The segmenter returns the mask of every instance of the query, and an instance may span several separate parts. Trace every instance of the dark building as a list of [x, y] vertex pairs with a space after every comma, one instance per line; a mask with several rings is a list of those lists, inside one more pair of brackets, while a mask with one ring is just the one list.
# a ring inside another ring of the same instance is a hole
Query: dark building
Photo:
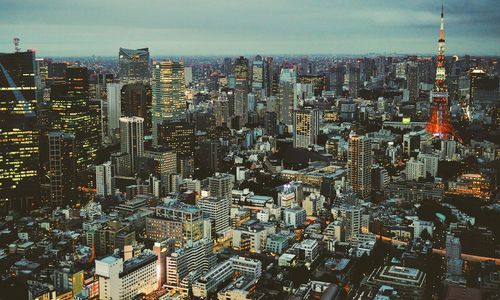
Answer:
[[171, 122], [173, 123], [164, 122], [163, 124], [158, 126], [158, 144], [176, 152], [177, 156], [177, 170], [183, 177], [187, 177], [193, 172], [194, 166], [195, 140], [196, 142], [195, 132], [195, 128], [193, 124], [185, 122]]
[[146, 84], [138, 83], [133, 84], [127, 84], [122, 87], [121, 92], [121, 112], [122, 116], [130, 117], [135, 116], [144, 118], [144, 136], [148, 136], [152, 134], [152, 122], [151, 117], [152, 99], [152, 95], [151, 86]]
[[323, 75], [299, 75], [297, 78], [297, 83], [306, 84], [312, 84], [313, 88], [314, 94], [317, 97], [322, 95], [323, 90], [327, 89], [326, 88], [326, 77]]
[[35, 54], [31, 51], [8, 54], [0, 54], [0, 189], [0, 210], [9, 208], [22, 209], [30, 209], [34, 207], [38, 198], [39, 182], [39, 134], [36, 110], [37, 106], [35, 75]]
[[149, 64], [149, 52], [148, 48], [135, 49], [131, 49], [119, 48], [119, 74], [120, 82], [124, 83], [149, 82], [150, 75]]
[[100, 131], [97, 115], [96, 108], [89, 100], [88, 89], [89, 91], [87, 68], [81, 67], [69, 67], [66, 72], [66, 76], [65, 83], [54, 85], [51, 90], [51, 113], [52, 129], [74, 134], [76, 141], [76, 170], [81, 173], [93, 165], [99, 143]]
[[76, 183], [76, 142], [74, 134], [56, 131], [48, 133], [49, 145], [49, 172], [48, 172], [50, 180], [50, 205], [54, 207], [68, 205], [75, 199]]
[[197, 160], [197, 164], [201, 174], [207, 175], [205, 177], [209, 176], [218, 171], [218, 164], [220, 156], [221, 149], [221, 145], [218, 141], [210, 140], [206, 140], [201, 143], [198, 151]]

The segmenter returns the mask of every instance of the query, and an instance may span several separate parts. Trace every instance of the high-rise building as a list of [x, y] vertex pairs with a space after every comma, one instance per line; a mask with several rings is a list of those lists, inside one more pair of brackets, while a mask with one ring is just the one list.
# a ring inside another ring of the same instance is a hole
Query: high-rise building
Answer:
[[232, 191], [234, 183], [234, 176], [230, 174], [224, 173], [217, 173], [215, 176], [209, 177], [209, 184], [210, 196], [214, 197], [227, 199], [230, 203], [232, 196]]
[[260, 93], [264, 86], [264, 62], [261, 56], [257, 55], [254, 59], [252, 63], [252, 91], [256, 93]]
[[178, 238], [176, 236], [176, 243], [179, 245], [185, 245], [199, 240], [203, 238], [203, 213], [199, 207], [176, 201], [169, 201], [155, 208], [155, 217], [152, 217], [171, 221], [176, 223], [170, 223], [170, 226], [176, 226], [181, 233]]
[[66, 77], [64, 83], [51, 86], [51, 116], [53, 129], [56, 130], [74, 134], [76, 139], [77, 165], [77, 171], [81, 173], [93, 165], [99, 143], [100, 129], [99, 124], [96, 124], [96, 113], [89, 103], [89, 89], [87, 68], [81, 67], [68, 67], [66, 71]]
[[243, 126], [247, 122], [248, 110], [247, 104], [249, 88], [249, 74], [248, 59], [242, 57], [238, 57], [235, 62], [234, 72], [236, 80], [235, 86], [234, 97], [234, 112], [235, 116], [239, 117], [239, 127]]
[[37, 125], [37, 114], [36, 110], [37, 104], [35, 78], [35, 53], [29, 51], [9, 54], [0, 53], [0, 188], [0, 211], [9, 208], [30, 209], [35, 206], [39, 188], [39, 135]]
[[120, 145], [122, 153], [127, 153], [130, 158], [131, 170], [134, 171], [137, 157], [143, 156], [144, 152], [144, 144], [143, 129], [144, 119], [139, 117], [123, 117], [119, 119], [120, 125]]
[[177, 171], [177, 154], [175, 151], [167, 149], [163, 147], [157, 147], [150, 150], [145, 151], [144, 156], [153, 159], [156, 163], [156, 173], [160, 178], [163, 183], [167, 182], [169, 174], [175, 174]]
[[185, 290], [189, 289], [194, 279], [196, 279], [207, 271], [213, 268], [216, 264], [216, 258], [213, 252], [213, 242], [209, 239], [203, 239], [193, 243], [190, 243], [184, 247], [175, 250], [171, 255], [166, 258], [167, 271], [166, 278], [166, 285], [170, 287], [176, 287]]
[[70, 133], [56, 132], [51, 132], [48, 134], [49, 144], [49, 168], [50, 188], [51, 192], [50, 203], [53, 207], [66, 205], [70, 204], [75, 199], [76, 185], [76, 147], [75, 135]]
[[296, 82], [296, 71], [293, 69], [282, 69], [280, 74], [279, 83], [279, 93], [277, 105], [276, 110], [278, 117], [279, 123], [288, 125], [292, 125], [292, 113], [295, 106], [295, 91], [294, 87]]
[[265, 96], [269, 97], [273, 96], [273, 86], [274, 82], [273, 75], [274, 77], [273, 70], [273, 58], [271, 57], [266, 57], [264, 67], [264, 82]]
[[119, 72], [120, 82], [124, 84], [134, 83], [139, 82], [149, 83], [150, 74], [149, 67], [149, 61], [150, 57], [148, 48], [135, 49], [131, 49], [119, 48]]
[[293, 123], [294, 127], [293, 136], [293, 146], [296, 148], [306, 148], [310, 145], [317, 144], [317, 137], [319, 133], [320, 111], [316, 109], [303, 109], [294, 111], [294, 118]]
[[370, 196], [371, 190], [371, 166], [372, 160], [371, 143], [368, 137], [353, 134], [349, 136], [348, 149], [347, 178], [348, 188], [351, 188], [360, 198], [366, 198]]
[[119, 136], [119, 128], [120, 124], [119, 120], [122, 115], [121, 110], [122, 105], [121, 102], [121, 91], [123, 84], [119, 83], [109, 83], [106, 85], [107, 93], [106, 118], [107, 122], [106, 126], [104, 126], [104, 121], [102, 125], [107, 128], [106, 135], [113, 142], [118, 140]]
[[[210, 196], [200, 199], [197, 204], [201, 209], [204, 214], [208, 216], [212, 223], [212, 228], [216, 234], [222, 234], [230, 228], [230, 209], [229, 202], [224, 198], [219, 198]], [[215, 237], [215, 235], [212, 236]]]
[[96, 166], [96, 192], [97, 196], [105, 197], [113, 195], [115, 190], [114, 185], [115, 166], [109, 161], [102, 164]]
[[406, 77], [406, 86], [408, 93], [408, 101], [413, 102], [417, 102], [419, 99], [419, 72], [418, 63], [416, 62], [409, 62], [407, 66]]
[[152, 96], [153, 100], [152, 107], [152, 122], [153, 144], [158, 146], [158, 126], [164, 123], [164, 121], [171, 122], [185, 121], [186, 106], [185, 97], [184, 67], [183, 63], [168, 60], [155, 63], [153, 67], [152, 88]]
[[158, 144], [176, 152], [177, 154], [177, 161], [178, 165], [177, 167], [178, 173], [182, 174], [183, 177], [187, 178], [191, 172], [189, 169], [194, 164], [195, 138], [195, 129], [194, 125], [186, 122], [178, 122], [170, 123], [166, 122], [159, 126], [158, 127]]
[[128, 84], [123, 86], [121, 90], [121, 116], [130, 117], [134, 116], [144, 118], [144, 136], [150, 136], [152, 133], [152, 122], [151, 118], [152, 100], [152, 93], [151, 86], [148, 84], [135, 83], [137, 84]]

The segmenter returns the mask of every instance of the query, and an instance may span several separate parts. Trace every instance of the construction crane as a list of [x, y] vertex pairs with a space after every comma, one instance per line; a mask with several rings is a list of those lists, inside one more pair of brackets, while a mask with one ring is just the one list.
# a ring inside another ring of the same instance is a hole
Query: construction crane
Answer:
[[18, 53], [21, 51], [20, 44], [20, 39], [18, 37], [14, 37], [13, 40], [15, 52]]

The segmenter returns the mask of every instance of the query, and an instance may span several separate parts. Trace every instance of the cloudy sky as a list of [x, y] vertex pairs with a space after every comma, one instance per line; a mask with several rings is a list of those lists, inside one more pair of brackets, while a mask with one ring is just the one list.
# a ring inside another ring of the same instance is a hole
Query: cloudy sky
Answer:
[[[423, 54], [436, 53], [439, 23], [440, 0], [204, 0], [0, 0], [0, 52], [13, 51], [12, 37], [20, 36], [22, 49], [33, 48], [42, 56], [116, 55], [119, 47], [135, 48], [149, 47], [152, 55], [263, 54], [356, 54], [379, 53]], [[500, 0], [447, 0], [445, 4], [445, 22], [447, 54], [477, 54], [500, 55]]]

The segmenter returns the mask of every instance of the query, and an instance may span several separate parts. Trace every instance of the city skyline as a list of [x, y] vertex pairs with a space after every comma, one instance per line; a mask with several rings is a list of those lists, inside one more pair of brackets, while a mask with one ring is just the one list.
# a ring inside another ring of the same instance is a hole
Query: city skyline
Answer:
[[[435, 29], [440, 22], [435, 12], [441, 3], [435, 0], [420, 1], [416, 3], [402, 3], [394, 1], [359, 1], [347, 4], [340, 1], [316, 1], [312, 3], [302, 3], [298, 1], [275, 1], [268, 3], [258, 0], [251, 3], [234, 3], [230, 1], [219, 1], [217, 6], [195, 0], [179, 3], [151, 1], [144, 5], [122, 0], [121, 5], [91, 1], [70, 4], [58, 0], [43, 4], [36, 1], [22, 1], [2, 0], [5, 8], [0, 13], [5, 38], [0, 41], [0, 52], [12, 52], [13, 46], [11, 38], [15, 36], [21, 38], [21, 49], [36, 49], [39, 56], [114, 56], [118, 47], [134, 48], [149, 47], [153, 56], [172, 55], [194, 56], [199, 55], [235, 55], [240, 53], [283, 54], [329, 54], [334, 55], [351, 54], [389, 53], [408, 54], [435, 54]], [[447, 19], [447, 54], [499, 55], [500, 38], [499, 31], [500, 25], [494, 9], [495, 1], [470, 2], [461, 0], [445, 2]], [[153, 8], [161, 4], [165, 6], [165, 10]], [[131, 12], [138, 15], [134, 19]], [[20, 12], [25, 17], [19, 18]]]

